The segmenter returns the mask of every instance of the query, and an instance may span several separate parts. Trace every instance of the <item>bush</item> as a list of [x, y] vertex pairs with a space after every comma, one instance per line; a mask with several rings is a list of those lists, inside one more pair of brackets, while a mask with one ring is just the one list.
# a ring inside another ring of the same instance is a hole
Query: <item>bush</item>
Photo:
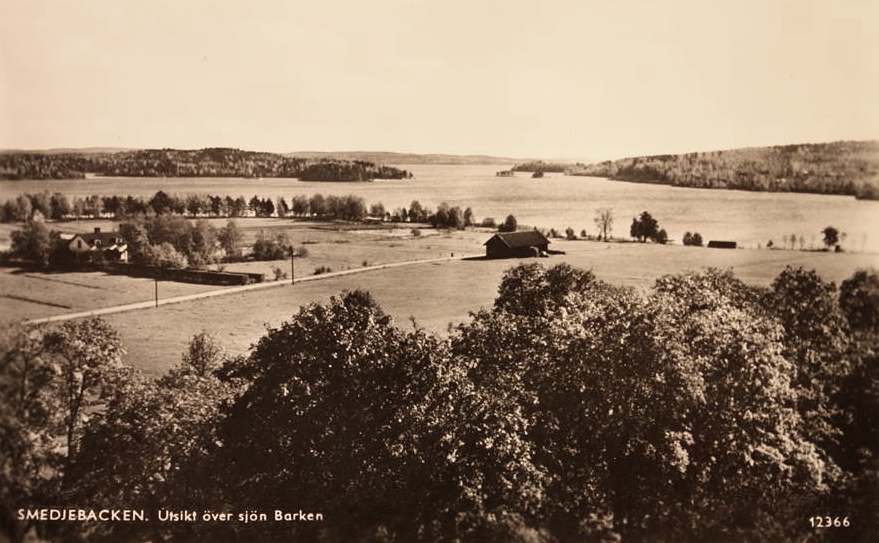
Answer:
[[57, 235], [50, 231], [43, 221], [37, 220], [29, 220], [21, 230], [16, 230], [11, 233], [11, 253], [18, 257], [35, 263], [42, 266], [48, 266], [53, 246], [53, 238], [57, 240]]
[[288, 237], [284, 233], [277, 234], [273, 237], [269, 237], [261, 230], [252, 248], [252, 254], [254, 259], [263, 261], [268, 260], [278, 260], [283, 259], [290, 255], [291, 249], [290, 243]]
[[497, 226], [495, 219], [491, 217], [484, 218], [480, 225], [483, 227], [492, 228], [496, 228]]
[[506, 217], [506, 218], [503, 224], [498, 227], [498, 231], [503, 232], [514, 232], [518, 229], [518, 224], [516, 218], [511, 214]]
[[171, 243], [166, 242], [156, 245], [148, 245], [144, 253], [144, 260], [147, 265], [156, 266], [162, 268], [177, 268], [182, 269], [188, 267], [188, 260], [185, 255], [177, 251]]
[[667, 243], [668, 239], [668, 237], [667, 233], [664, 229], [660, 229], [657, 233], [654, 239], [655, 243], [663, 244]]
[[333, 271], [332, 268], [325, 266], [321, 266], [317, 267], [314, 272], [314, 275], [318, 275], [326, 273], [330, 273]]
[[225, 253], [227, 259], [232, 260], [236, 260], [241, 258], [241, 250], [240, 245], [243, 235], [237, 224], [234, 220], [229, 220], [225, 226], [218, 231], [217, 238]]
[[[688, 246], [703, 246], [703, 241], [702, 236], [697, 232], [691, 234], [688, 230], [685, 234], [683, 238], [683, 245]], [[766, 246], [771, 248], [771, 242]]]

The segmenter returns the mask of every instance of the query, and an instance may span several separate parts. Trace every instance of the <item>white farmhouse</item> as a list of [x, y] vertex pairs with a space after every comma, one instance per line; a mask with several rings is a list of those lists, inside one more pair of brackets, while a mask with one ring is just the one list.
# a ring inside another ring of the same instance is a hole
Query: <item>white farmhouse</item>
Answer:
[[117, 232], [101, 232], [100, 228], [96, 227], [93, 233], [82, 233], [74, 234], [71, 239], [65, 240], [68, 250], [78, 258], [87, 258], [100, 252], [105, 260], [120, 262], [128, 262], [129, 257], [127, 244], [123, 238], [121, 238]]

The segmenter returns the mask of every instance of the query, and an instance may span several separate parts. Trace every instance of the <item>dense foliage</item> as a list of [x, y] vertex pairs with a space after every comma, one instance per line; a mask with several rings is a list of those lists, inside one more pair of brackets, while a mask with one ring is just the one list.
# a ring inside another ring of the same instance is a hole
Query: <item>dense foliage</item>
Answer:
[[507, 216], [502, 224], [498, 226], [498, 232], [513, 232], [517, 231], [518, 227], [518, 222], [514, 215], [511, 214]]
[[688, 246], [703, 246], [703, 239], [700, 233], [696, 232], [692, 233], [687, 231], [682, 239], [683, 245]]
[[218, 261], [223, 257], [217, 229], [206, 220], [202, 219], [191, 221], [179, 216], [165, 215], [159, 215], [150, 217], [141, 216], [121, 222], [119, 226], [119, 234], [127, 243], [131, 261], [136, 264], [175, 268], [184, 268], [188, 267], [201, 268]]
[[523, 172], [531, 172], [538, 173], [553, 172], [557, 173], [566, 172], [567, 166], [562, 163], [549, 163], [539, 160], [536, 161], [533, 161], [515, 165], [510, 171], [514, 172], [518, 171]]
[[50, 230], [42, 220], [29, 220], [24, 225], [22, 229], [11, 232], [11, 255], [22, 260], [29, 261], [41, 267], [47, 267], [50, 263], [53, 251], [59, 240], [58, 233]]
[[639, 217], [634, 218], [630, 227], [630, 236], [641, 242], [648, 240], [658, 243], [665, 244], [668, 240], [668, 236], [664, 229], [659, 228], [658, 221], [654, 218], [645, 210]]
[[241, 177], [245, 178], [280, 177], [319, 181], [363, 181], [379, 178], [403, 179], [411, 177], [411, 173], [400, 169], [359, 160], [354, 161], [330, 159], [310, 160], [271, 153], [245, 151], [229, 148], [208, 148], [197, 150], [153, 149], [90, 154], [74, 153], [48, 154], [44, 153], [0, 153], [0, 179], [59, 179], [84, 178], [86, 174], [127, 177]]
[[[859, 271], [839, 289], [807, 270], [788, 267], [768, 289], [748, 286], [727, 273], [714, 270], [662, 277], [647, 291], [611, 286], [563, 263], [548, 269], [530, 263], [506, 271], [493, 307], [478, 311], [444, 339], [417, 329], [399, 329], [367, 293], [357, 291], [301, 308], [289, 321], [268, 331], [245, 358], [225, 359], [215, 337], [203, 332], [194, 337], [180, 367], [152, 383], [118, 367], [118, 339], [100, 320], [62, 326], [58, 331], [10, 329], [2, 339], [2, 357], [3, 504], [53, 505], [62, 500], [80, 507], [177, 508], [267, 512], [284, 507], [323, 514], [322, 522], [274, 523], [73, 523], [64, 535], [51, 533], [59, 525], [41, 524], [42, 537], [116, 541], [620, 541], [875, 541], [879, 533], [879, 305], [879, 274]], [[815, 529], [807, 519], [820, 514], [849, 519], [847, 527]], [[27, 529], [4, 508], [2, 529], [16, 542]], [[84, 411], [70, 382], [90, 392], [84, 396], [104, 407]], [[67, 443], [56, 456], [53, 443]]]
[[605, 177], [625, 181], [669, 184], [677, 186], [701, 188], [720, 188], [761, 191], [798, 192], [851, 195], [866, 199], [879, 199], [879, 141], [791, 145], [692, 153], [677, 155], [662, 155], [628, 158], [587, 165], [579, 164], [567, 168], [567, 174]]

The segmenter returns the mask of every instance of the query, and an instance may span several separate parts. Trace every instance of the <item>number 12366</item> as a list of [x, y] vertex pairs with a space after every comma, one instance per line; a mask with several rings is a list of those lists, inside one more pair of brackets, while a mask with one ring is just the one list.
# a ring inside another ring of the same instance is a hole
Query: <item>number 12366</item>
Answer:
[[821, 516], [814, 516], [809, 518], [809, 523], [812, 528], [830, 528], [849, 527], [851, 523], [848, 516], [840, 518], [841, 517]]

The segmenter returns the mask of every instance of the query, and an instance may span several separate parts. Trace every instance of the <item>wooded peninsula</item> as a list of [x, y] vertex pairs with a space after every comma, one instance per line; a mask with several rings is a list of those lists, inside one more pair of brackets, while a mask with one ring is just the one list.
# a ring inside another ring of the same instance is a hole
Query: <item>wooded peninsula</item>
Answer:
[[695, 188], [719, 188], [758, 191], [787, 192], [850, 195], [862, 199], [879, 200], [879, 141], [843, 141], [839, 142], [750, 148], [671, 155], [662, 155], [635, 157], [586, 165], [578, 163], [565, 168], [566, 175], [594, 176], [632, 182], [665, 184]]
[[198, 150], [154, 149], [91, 153], [81, 152], [48, 153], [30, 152], [12, 152], [0, 154], [0, 179], [12, 180], [27, 179], [81, 179], [88, 175], [127, 177], [192, 177], [295, 178], [305, 181], [368, 181], [374, 179], [405, 179], [413, 176], [408, 171], [363, 160], [311, 159], [292, 157], [274, 153], [246, 151], [229, 148], [208, 148]]

